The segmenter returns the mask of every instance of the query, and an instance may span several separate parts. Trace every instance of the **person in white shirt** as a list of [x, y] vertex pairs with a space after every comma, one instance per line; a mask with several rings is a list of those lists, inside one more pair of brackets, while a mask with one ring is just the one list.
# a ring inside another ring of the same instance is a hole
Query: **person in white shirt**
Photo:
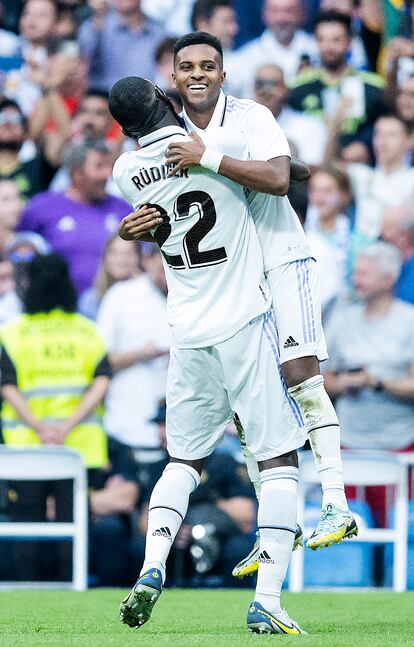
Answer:
[[298, 152], [298, 157], [310, 166], [318, 166], [322, 164], [327, 136], [326, 128], [322, 120], [315, 117], [293, 109], [287, 103], [288, 89], [285, 83], [283, 71], [280, 66], [273, 64], [265, 64], [256, 71], [254, 84], [255, 94], [255, 100], [259, 103], [266, 106], [271, 111], [288, 140], [290, 144], [295, 146]]
[[[113, 380], [106, 396], [104, 422], [106, 433], [128, 446], [141, 449], [158, 449], [160, 445], [157, 426], [150, 421], [157, 409], [159, 400], [165, 397], [170, 335], [167, 318], [166, 299], [144, 272], [136, 268], [135, 276], [128, 280], [121, 281], [111, 287], [104, 296], [98, 311], [97, 324], [103, 335], [111, 364], [114, 370]], [[125, 246], [134, 244], [121, 241]]]
[[[243, 188], [214, 173], [226, 152], [247, 157], [244, 137], [237, 131], [218, 128], [204, 137], [208, 147], [201, 167], [173, 174], [165, 159], [168, 143], [190, 139], [168, 99], [153, 83], [137, 77], [127, 77], [114, 84], [109, 97], [109, 110], [128, 136], [137, 138], [140, 151], [125, 153], [115, 163], [113, 176], [123, 194], [138, 212], [127, 217], [120, 225], [120, 236], [133, 239], [136, 220], [151, 207], [162, 220], [151, 231], [162, 251], [169, 290], [168, 313], [173, 339], [167, 386], [167, 445], [171, 460], [154, 489], [150, 499], [145, 560], [139, 579], [121, 605], [120, 621], [132, 626], [140, 626], [148, 620], [154, 605], [162, 590], [167, 556], [187, 510], [189, 496], [199, 483], [203, 461], [216, 447], [236, 410], [246, 431], [246, 444], [258, 462], [262, 487], [257, 522], [262, 529], [261, 549], [271, 556], [260, 564], [255, 599], [248, 611], [247, 626], [256, 632], [264, 627], [272, 633], [304, 633], [280, 607], [280, 594], [295, 536], [298, 473], [296, 449], [303, 444], [304, 434], [279, 377], [275, 330], [258, 238], [249, 213]], [[285, 150], [277, 136], [273, 141], [274, 150]]]
[[[274, 137], [285, 140], [283, 133], [268, 109], [249, 100], [240, 100], [223, 94], [221, 90], [225, 76], [222, 61], [216, 54], [215, 40], [209, 34], [195, 33], [182, 37], [175, 45], [174, 79], [184, 105], [183, 117], [187, 128], [203, 134], [218, 126], [232, 127], [242, 132], [247, 139], [250, 159], [245, 161], [224, 156], [217, 172], [251, 190], [247, 195], [263, 253], [265, 273], [271, 289], [273, 307], [280, 341], [278, 345], [281, 361], [281, 373], [301, 417], [305, 422], [321, 480], [323, 493], [321, 520], [307, 545], [315, 549], [356, 533], [355, 521], [349, 511], [344, 491], [340, 450], [339, 422], [320, 375], [319, 361], [328, 358], [321, 320], [319, 277], [303, 229], [286, 195], [286, 189], [280, 186], [286, 159], [280, 149], [268, 146]], [[192, 142], [170, 143], [167, 161], [175, 164], [174, 172], [181, 172], [192, 165], [197, 165], [204, 153], [204, 144], [196, 134], [192, 134]], [[249, 557], [234, 568], [234, 575], [241, 576], [255, 571], [259, 554], [256, 546]], [[254, 465], [250, 464], [250, 476], [255, 483], [254, 474]]]
[[[283, 70], [286, 81], [290, 82], [298, 73], [305, 57], [313, 64], [317, 61], [317, 49], [314, 37], [299, 28], [303, 21], [303, 9], [300, 0], [265, 0], [263, 10], [263, 19], [266, 29], [260, 37], [247, 44], [235, 53], [235, 63], [231, 68], [232, 75], [228, 80], [229, 90], [236, 95], [251, 99], [254, 95], [253, 83], [256, 70], [262, 65], [272, 63], [279, 65]], [[237, 66], [240, 71], [235, 79]]]
[[347, 170], [350, 177], [356, 205], [356, 230], [373, 241], [380, 236], [383, 214], [387, 208], [400, 206], [410, 201], [414, 194], [414, 168], [410, 168], [406, 163], [406, 157], [408, 133], [406, 124], [398, 117], [389, 115], [378, 119], [375, 124], [373, 138], [373, 147], [377, 165], [373, 168], [362, 164], [348, 164]]

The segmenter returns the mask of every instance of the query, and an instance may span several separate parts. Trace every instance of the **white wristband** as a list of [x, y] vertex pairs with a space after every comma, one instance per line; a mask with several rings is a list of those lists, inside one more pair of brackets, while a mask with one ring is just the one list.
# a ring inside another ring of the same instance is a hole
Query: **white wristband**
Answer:
[[199, 163], [202, 167], [207, 169], [217, 174], [224, 155], [212, 149], [206, 148], [201, 158]]

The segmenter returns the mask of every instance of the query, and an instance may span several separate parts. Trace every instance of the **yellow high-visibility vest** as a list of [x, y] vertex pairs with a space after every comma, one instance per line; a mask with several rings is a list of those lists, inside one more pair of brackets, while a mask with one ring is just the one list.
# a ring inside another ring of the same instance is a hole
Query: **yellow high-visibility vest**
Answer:
[[[0, 340], [15, 366], [17, 375], [17, 387], [26, 399], [29, 407], [35, 416], [44, 422], [53, 421], [63, 421], [73, 414], [93, 380], [96, 367], [105, 354], [104, 343], [94, 323], [79, 314], [54, 310], [48, 313], [25, 314], [3, 326], [0, 332]], [[90, 468], [104, 466], [107, 462], [107, 442], [102, 426], [102, 406], [96, 409], [67, 435], [64, 444], [78, 451], [82, 456], [86, 466]], [[35, 431], [23, 423], [12, 406], [4, 401], [2, 409], [2, 430], [5, 443], [16, 446], [40, 445], [41, 441]]]

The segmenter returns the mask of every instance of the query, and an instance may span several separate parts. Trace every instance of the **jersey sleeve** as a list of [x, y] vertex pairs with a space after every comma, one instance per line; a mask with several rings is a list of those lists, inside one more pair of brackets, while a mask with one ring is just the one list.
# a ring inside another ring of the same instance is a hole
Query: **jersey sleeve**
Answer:
[[124, 198], [130, 205], [134, 206], [132, 196], [127, 192], [125, 178], [127, 175], [128, 166], [127, 159], [127, 153], [123, 153], [116, 161], [113, 168], [113, 179], [116, 185]]
[[282, 156], [286, 156], [291, 157], [289, 145], [286, 137], [270, 110], [264, 106], [254, 103], [245, 113], [245, 122], [242, 127], [248, 142], [249, 153], [252, 160], [265, 161]]

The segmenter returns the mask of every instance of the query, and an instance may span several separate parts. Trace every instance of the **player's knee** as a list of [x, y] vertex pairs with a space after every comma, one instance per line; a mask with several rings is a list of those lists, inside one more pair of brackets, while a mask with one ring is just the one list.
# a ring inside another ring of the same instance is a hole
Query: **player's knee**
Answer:
[[179, 463], [187, 465], [191, 467], [198, 472], [199, 475], [201, 475], [204, 463], [204, 459], [190, 460], [179, 459], [171, 457], [170, 458], [170, 463]]
[[284, 466], [298, 467], [298, 459], [297, 450], [292, 451], [277, 457], [258, 462], [259, 470], [261, 472], [265, 470], [270, 469], [277, 467], [286, 467]]
[[338, 426], [338, 418], [329, 396], [326, 391], [324, 385], [324, 380], [322, 375], [316, 375], [293, 387], [289, 388], [289, 393], [297, 404], [299, 408], [305, 423], [309, 431], [328, 426]]
[[283, 378], [289, 388], [294, 387], [315, 376], [320, 373], [319, 363], [316, 356], [307, 356], [286, 361], [281, 364], [281, 369]]

